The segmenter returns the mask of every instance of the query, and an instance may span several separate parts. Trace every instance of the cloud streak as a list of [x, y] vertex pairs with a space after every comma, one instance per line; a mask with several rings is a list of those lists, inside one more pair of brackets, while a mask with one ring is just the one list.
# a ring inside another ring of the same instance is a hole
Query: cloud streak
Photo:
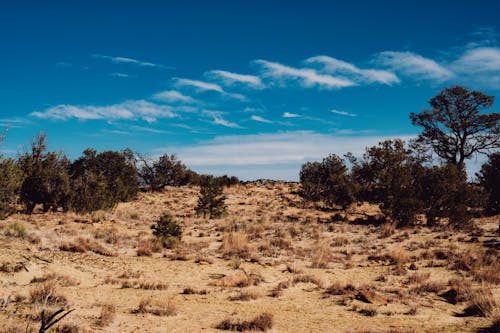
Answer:
[[208, 77], [216, 80], [220, 80], [223, 84], [227, 86], [231, 86], [237, 84], [242, 84], [252, 88], [259, 89], [265, 88], [260, 78], [260, 77], [252, 75], [241, 74], [220, 70], [213, 70], [206, 73]]
[[386, 70], [372, 69], [361, 69], [352, 64], [329, 56], [322, 55], [309, 58], [305, 60], [305, 64], [318, 65], [322, 67], [321, 71], [332, 74], [337, 73], [348, 76], [350, 79], [359, 83], [381, 83], [389, 86], [400, 82], [399, 78], [392, 72]]
[[193, 98], [189, 96], [185, 95], [178, 91], [172, 90], [167, 90], [169, 91], [164, 91], [157, 93], [153, 95], [153, 99], [164, 102], [174, 103], [195, 104], [197, 101]]
[[276, 62], [272, 62], [264, 60], [256, 60], [253, 62], [261, 67], [261, 75], [266, 78], [276, 80], [283, 85], [284, 83], [292, 81], [293, 82], [298, 82], [300, 86], [309, 88], [317, 86], [321, 88], [330, 89], [338, 89], [357, 85], [356, 83], [346, 78], [335, 77], [330, 75], [322, 74], [318, 73], [316, 70], [308, 68], [297, 68], [284, 65]]
[[143, 61], [132, 58], [125, 57], [119, 56], [111, 56], [98, 54], [94, 54], [93, 57], [98, 59], [102, 59], [110, 61], [116, 64], [130, 64], [135, 65], [141, 67], [160, 68], [161, 69], [175, 69], [174, 67], [157, 64], [150, 62]]
[[417, 79], [421, 79], [442, 82], [453, 78], [455, 75], [452, 71], [432, 59], [424, 57], [418, 54], [410, 52], [405, 52], [385, 51], [380, 53], [375, 57], [374, 62], [382, 66], [385, 66], [400, 74]]
[[30, 115], [37, 118], [64, 121], [72, 119], [83, 120], [135, 120], [140, 119], [151, 123], [161, 118], [172, 118], [176, 116], [170, 106], [160, 105], [143, 100], [130, 100], [122, 103], [106, 106], [99, 106], [85, 105], [81, 106], [62, 104], [51, 107], [43, 111], [32, 112]]
[[216, 92], [224, 96], [243, 101], [247, 99], [244, 95], [226, 92], [220, 85], [214, 83], [197, 80], [188, 79], [184, 78], [174, 78], [175, 86], [180, 87], [192, 87], [198, 92], [202, 92], [209, 91]]

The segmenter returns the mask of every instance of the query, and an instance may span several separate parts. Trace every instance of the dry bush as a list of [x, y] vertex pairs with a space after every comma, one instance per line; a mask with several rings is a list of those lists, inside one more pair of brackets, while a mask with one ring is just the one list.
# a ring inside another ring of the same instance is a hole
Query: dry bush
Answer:
[[283, 281], [279, 282], [277, 286], [272, 289], [271, 290], [269, 294], [270, 297], [277, 297], [281, 296], [283, 290], [287, 289], [294, 284], [293, 283], [293, 282], [289, 280], [285, 280], [287, 281]]
[[97, 323], [99, 326], [104, 327], [110, 325], [114, 319], [116, 312], [116, 306], [112, 304], [104, 304], [101, 309], [101, 312], [98, 320]]
[[405, 251], [401, 250], [395, 250], [391, 251], [386, 255], [389, 260], [391, 264], [398, 265], [403, 265], [409, 262], [410, 258], [409, 254]]
[[87, 238], [80, 237], [75, 240], [61, 244], [59, 247], [60, 250], [64, 251], [82, 253], [89, 251], [105, 256], [113, 257], [118, 255], [116, 253], [107, 249], [99, 243], [91, 240]]
[[65, 296], [61, 295], [57, 292], [57, 286], [55, 280], [50, 280], [39, 285], [30, 290], [30, 302], [39, 304], [44, 305], [57, 305], [62, 306], [67, 304], [67, 300]]
[[314, 248], [312, 252], [312, 260], [311, 267], [314, 268], [328, 268], [329, 263], [333, 261], [334, 257], [334, 256], [330, 247], [327, 243], [323, 241], [323, 242], [320, 241]]
[[12, 222], [6, 227], [4, 232], [5, 236], [10, 237], [23, 238], [27, 238], [28, 234], [26, 227], [23, 223], [17, 222]]
[[420, 284], [429, 279], [430, 275], [430, 272], [418, 272], [413, 274], [408, 277], [408, 283], [412, 284], [415, 283]]
[[120, 238], [120, 236], [117, 228], [113, 226], [114, 227], [108, 227], [99, 229], [95, 231], [94, 232], [94, 238], [104, 240], [105, 243], [110, 244], [117, 244]]
[[60, 285], [65, 287], [70, 286], [75, 286], [80, 284], [80, 282], [76, 279], [72, 277], [65, 275], [54, 273], [48, 273], [40, 277], [35, 277], [29, 282], [32, 283], [41, 283], [52, 280], [58, 281]]
[[120, 279], [132, 279], [130, 278], [136, 279], [140, 278], [143, 274], [143, 272], [141, 271], [137, 271], [127, 270], [129, 271], [124, 271], [117, 277]]
[[220, 278], [215, 281], [209, 283], [209, 285], [223, 287], [237, 287], [242, 288], [240, 287], [254, 286], [260, 284], [263, 280], [261, 276], [255, 273], [247, 274], [244, 270], [240, 270], [232, 275], [228, 276], [224, 276]]
[[224, 234], [222, 241], [222, 244], [220, 249], [225, 259], [236, 257], [243, 258], [250, 258], [251, 254], [251, 250], [246, 234], [239, 232], [229, 232]]
[[343, 236], [339, 236], [332, 239], [332, 241], [330, 245], [333, 247], [337, 247], [344, 246], [349, 244], [349, 240], [348, 238]]
[[149, 281], [141, 280], [124, 280], [121, 284], [121, 288], [124, 289], [131, 288], [135, 289], [152, 290], [164, 290], [168, 289], [169, 285], [166, 283]]
[[172, 299], [166, 300], [162, 300], [142, 299], [139, 304], [137, 309], [133, 310], [133, 313], [138, 314], [142, 314], [149, 313], [158, 316], [173, 316], [178, 313], [178, 309], [176, 304]]
[[216, 328], [222, 330], [236, 331], [240, 332], [247, 331], [266, 331], [272, 328], [273, 324], [273, 315], [266, 312], [257, 316], [250, 320], [237, 320], [230, 318], [228, 318], [217, 324]]
[[310, 283], [314, 284], [320, 288], [324, 288], [324, 284], [322, 280], [318, 277], [310, 275], [303, 274], [301, 275], [295, 276], [292, 281], [294, 283], [292, 284], [303, 283]]
[[473, 291], [468, 305], [459, 316], [476, 316], [487, 317], [492, 314], [495, 309], [497, 305], [494, 297], [490, 290], [486, 288], [481, 288]]
[[472, 293], [472, 287], [471, 282], [463, 279], [452, 279], [447, 283], [450, 287], [448, 290], [438, 295], [447, 301], [452, 304], [456, 304], [462, 302], [470, 300]]
[[425, 281], [410, 289], [411, 292], [419, 295], [425, 293], [437, 293], [445, 289], [447, 285], [445, 282], [441, 281]]
[[181, 293], [181, 294], [186, 295], [194, 295], [192, 294], [201, 295], [205, 295], [208, 293], [205, 289], [201, 290], [197, 290], [191, 287], [185, 287]]
[[235, 295], [229, 297], [229, 300], [234, 301], [245, 301], [254, 300], [260, 297], [261, 295], [255, 291], [247, 290], [243, 291], [240, 291]]
[[25, 269], [26, 271], [26, 267], [24, 263], [22, 262], [13, 263], [11, 262], [3, 262], [0, 266], [0, 272], [9, 273], [22, 271], [20, 270]]
[[395, 232], [396, 228], [396, 224], [395, 223], [391, 223], [387, 222], [380, 226], [380, 237], [382, 238], [386, 238], [392, 236]]
[[353, 285], [349, 284], [345, 285], [341, 284], [338, 282], [334, 282], [325, 290], [325, 294], [330, 295], [354, 295], [354, 293], [356, 289]]

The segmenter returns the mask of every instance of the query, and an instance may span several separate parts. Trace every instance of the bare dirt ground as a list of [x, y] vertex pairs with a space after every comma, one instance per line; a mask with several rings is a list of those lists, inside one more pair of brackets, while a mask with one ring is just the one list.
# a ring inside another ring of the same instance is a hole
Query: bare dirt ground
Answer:
[[[0, 222], [0, 332], [38, 332], [41, 309], [75, 309], [52, 331], [67, 332], [219, 332], [221, 328], [267, 330], [271, 332], [490, 332], [495, 321], [500, 324], [497, 308], [500, 304], [500, 262], [497, 249], [484, 246], [488, 241], [497, 240], [498, 217], [476, 219], [476, 231], [468, 233], [442, 229], [432, 230], [425, 227], [397, 230], [388, 225], [377, 226], [356, 224], [344, 221], [332, 221], [332, 212], [305, 205], [297, 194], [298, 184], [265, 182], [226, 188], [228, 215], [212, 221], [194, 215], [198, 188], [167, 188], [164, 193], [141, 193], [136, 201], [120, 204], [111, 212], [98, 212], [87, 216], [59, 213], [16, 215]], [[162, 249], [152, 238], [150, 226], [165, 212], [170, 212], [183, 228], [183, 240], [172, 249]], [[376, 208], [361, 204], [347, 218], [352, 221], [360, 213], [376, 213]]]

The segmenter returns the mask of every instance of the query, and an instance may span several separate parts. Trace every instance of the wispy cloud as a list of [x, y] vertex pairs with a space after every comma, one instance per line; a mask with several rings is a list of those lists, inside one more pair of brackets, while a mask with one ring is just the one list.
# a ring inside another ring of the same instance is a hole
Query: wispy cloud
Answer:
[[160, 68], [161, 69], [175, 69], [174, 67], [157, 64], [150, 62], [143, 61], [131, 58], [119, 56], [110, 56], [98, 54], [94, 54], [93, 56], [94, 58], [108, 60], [116, 64], [130, 64], [135, 65], [141, 67]]
[[149, 127], [139, 126], [131, 126], [130, 129], [134, 131], [138, 131], [151, 133], [156, 134], [167, 134], [170, 132], [163, 130], [161, 130]]
[[284, 65], [276, 62], [272, 62], [264, 60], [256, 60], [253, 62], [261, 67], [261, 75], [266, 78], [269, 78], [274, 80], [278, 80], [278, 83], [283, 84], [289, 81], [293, 81], [297, 82], [304, 87], [311, 87], [318, 86], [327, 89], [338, 89], [357, 85], [356, 83], [348, 79], [319, 73], [315, 70], [308, 68], [297, 68]]
[[60, 104], [42, 111], [31, 112], [31, 116], [43, 119], [48, 119], [64, 121], [69, 119], [88, 120], [135, 120], [140, 119], [149, 122], [153, 122], [160, 118], [173, 118], [175, 115], [170, 106], [161, 105], [142, 100], [130, 100], [122, 103], [106, 106], [82, 105], [84, 106]]
[[114, 77], [121, 78], [135, 78], [136, 76], [137, 75], [132, 75], [124, 73], [116, 72], [112, 73], [109, 74], [109, 75]]
[[251, 75], [241, 74], [220, 70], [213, 70], [206, 73], [206, 77], [207, 76], [213, 79], [220, 80], [226, 85], [229, 86], [236, 84], [243, 84], [249, 87], [258, 89], [265, 88], [261, 80], [258, 76]]
[[267, 124], [274, 123], [271, 120], [264, 118], [260, 116], [254, 115], [253, 115], [249, 118], [252, 120], [258, 122], [265, 123], [269, 123]]
[[415, 53], [409, 52], [384, 51], [377, 55], [374, 60], [379, 65], [388, 67], [394, 71], [403, 75], [418, 79], [430, 80], [440, 82], [448, 80], [455, 76], [453, 72], [433, 59], [427, 58]]
[[[175, 148], [175, 150], [183, 161], [192, 166], [209, 165], [250, 165], [284, 163], [301, 163], [308, 160], [318, 160], [333, 152], [340, 155], [350, 152], [358, 156], [362, 155], [366, 147], [377, 144], [381, 141], [394, 137], [384, 136], [358, 136], [360, 137], [321, 134], [309, 131], [294, 131], [281, 133], [226, 136], [218, 137], [201, 145]], [[408, 140], [411, 136], [396, 136]]]
[[467, 50], [456, 60], [450, 66], [455, 72], [459, 73], [461, 78], [496, 89], [500, 89], [500, 48], [494, 47], [481, 47]]
[[174, 103], [195, 104], [197, 101], [193, 98], [189, 96], [185, 95], [178, 91], [172, 90], [167, 90], [169, 91], [165, 91], [157, 93], [152, 96], [155, 100], [172, 103]]
[[336, 114], [344, 116], [355, 117], [357, 117], [357, 114], [351, 113], [344, 111], [342, 111], [333, 109], [331, 110], [330, 111], [330, 112]]
[[332, 57], [322, 55], [309, 58], [305, 60], [305, 64], [318, 64], [322, 66], [322, 71], [332, 74], [339, 73], [348, 76], [352, 80], [361, 83], [381, 83], [387, 85], [392, 85], [400, 82], [399, 78], [392, 72], [386, 70], [372, 69], [361, 69], [352, 64]]
[[224, 96], [244, 101], [246, 98], [244, 95], [226, 92], [220, 85], [214, 83], [197, 80], [188, 79], [184, 78], [174, 78], [176, 87], [184, 87], [186, 86], [195, 88], [197, 92], [212, 91], [216, 92]]
[[202, 114], [207, 116], [211, 118], [213, 124], [219, 125], [230, 128], [242, 128], [240, 125], [234, 122], [231, 122], [223, 118], [223, 112], [218, 111], [204, 110], [203, 109]]
[[288, 112], [284, 112], [282, 116], [285, 118], [296, 118], [301, 117], [301, 115], [293, 113]]

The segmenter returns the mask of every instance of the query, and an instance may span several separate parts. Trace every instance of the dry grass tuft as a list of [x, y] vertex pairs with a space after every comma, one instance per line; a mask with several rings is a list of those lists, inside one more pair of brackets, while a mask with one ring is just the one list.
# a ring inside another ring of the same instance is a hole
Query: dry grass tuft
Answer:
[[51, 280], [37, 286], [30, 290], [30, 302], [39, 304], [44, 305], [57, 305], [62, 306], [67, 304], [67, 300], [65, 296], [61, 295], [57, 292], [57, 286], [55, 280]]
[[240, 270], [234, 274], [229, 276], [225, 276], [210, 283], [208, 285], [223, 287], [237, 287], [241, 288], [242, 287], [258, 285], [262, 281], [262, 277], [257, 274], [247, 274], [244, 270]]
[[474, 316], [487, 317], [492, 314], [495, 309], [497, 305], [495, 300], [490, 290], [485, 288], [481, 288], [474, 291], [471, 295], [469, 305], [464, 309], [462, 314], [459, 314], [459, 316]]
[[158, 316], [172, 316], [177, 315], [178, 311], [176, 303], [172, 300], [154, 300], [147, 298], [149, 299], [142, 299], [139, 304], [137, 309], [131, 311], [136, 314], [142, 314], [149, 313]]
[[104, 327], [110, 325], [114, 319], [116, 312], [116, 306], [112, 304], [104, 304], [101, 309], [101, 312], [98, 320], [97, 323], [99, 326]]
[[319, 277], [310, 275], [303, 274], [301, 275], [295, 276], [293, 279], [293, 284], [302, 283], [310, 283], [314, 284], [320, 288], [322, 288], [324, 287], [324, 283], [323, 282]]
[[141, 280], [124, 280], [121, 284], [121, 288], [124, 289], [131, 288], [135, 289], [152, 290], [164, 290], [168, 289], [169, 285], [167, 283]]
[[229, 232], [224, 234], [222, 241], [222, 244], [220, 249], [225, 259], [229, 259], [234, 257], [245, 258], [250, 258], [251, 254], [251, 249], [246, 235], [242, 232]]
[[237, 320], [228, 318], [219, 323], [216, 327], [217, 329], [224, 330], [243, 332], [244, 331], [266, 331], [272, 328], [273, 324], [273, 315], [266, 312], [257, 316], [250, 320]]
[[80, 284], [80, 282], [76, 279], [72, 277], [65, 275], [54, 273], [48, 273], [40, 277], [35, 277], [29, 282], [32, 283], [41, 283], [52, 280], [58, 281], [61, 285], [66, 287], [69, 286], [75, 286]]
[[72, 241], [64, 243], [59, 246], [59, 249], [63, 251], [82, 253], [89, 251], [93, 252], [100, 255], [111, 257], [117, 256], [116, 253], [106, 248], [98, 242], [85, 238], [80, 237]]
[[229, 297], [229, 300], [234, 301], [245, 301], [254, 300], [260, 297], [261, 295], [255, 291], [247, 290], [245, 291], [239, 291], [236, 295], [232, 296]]

